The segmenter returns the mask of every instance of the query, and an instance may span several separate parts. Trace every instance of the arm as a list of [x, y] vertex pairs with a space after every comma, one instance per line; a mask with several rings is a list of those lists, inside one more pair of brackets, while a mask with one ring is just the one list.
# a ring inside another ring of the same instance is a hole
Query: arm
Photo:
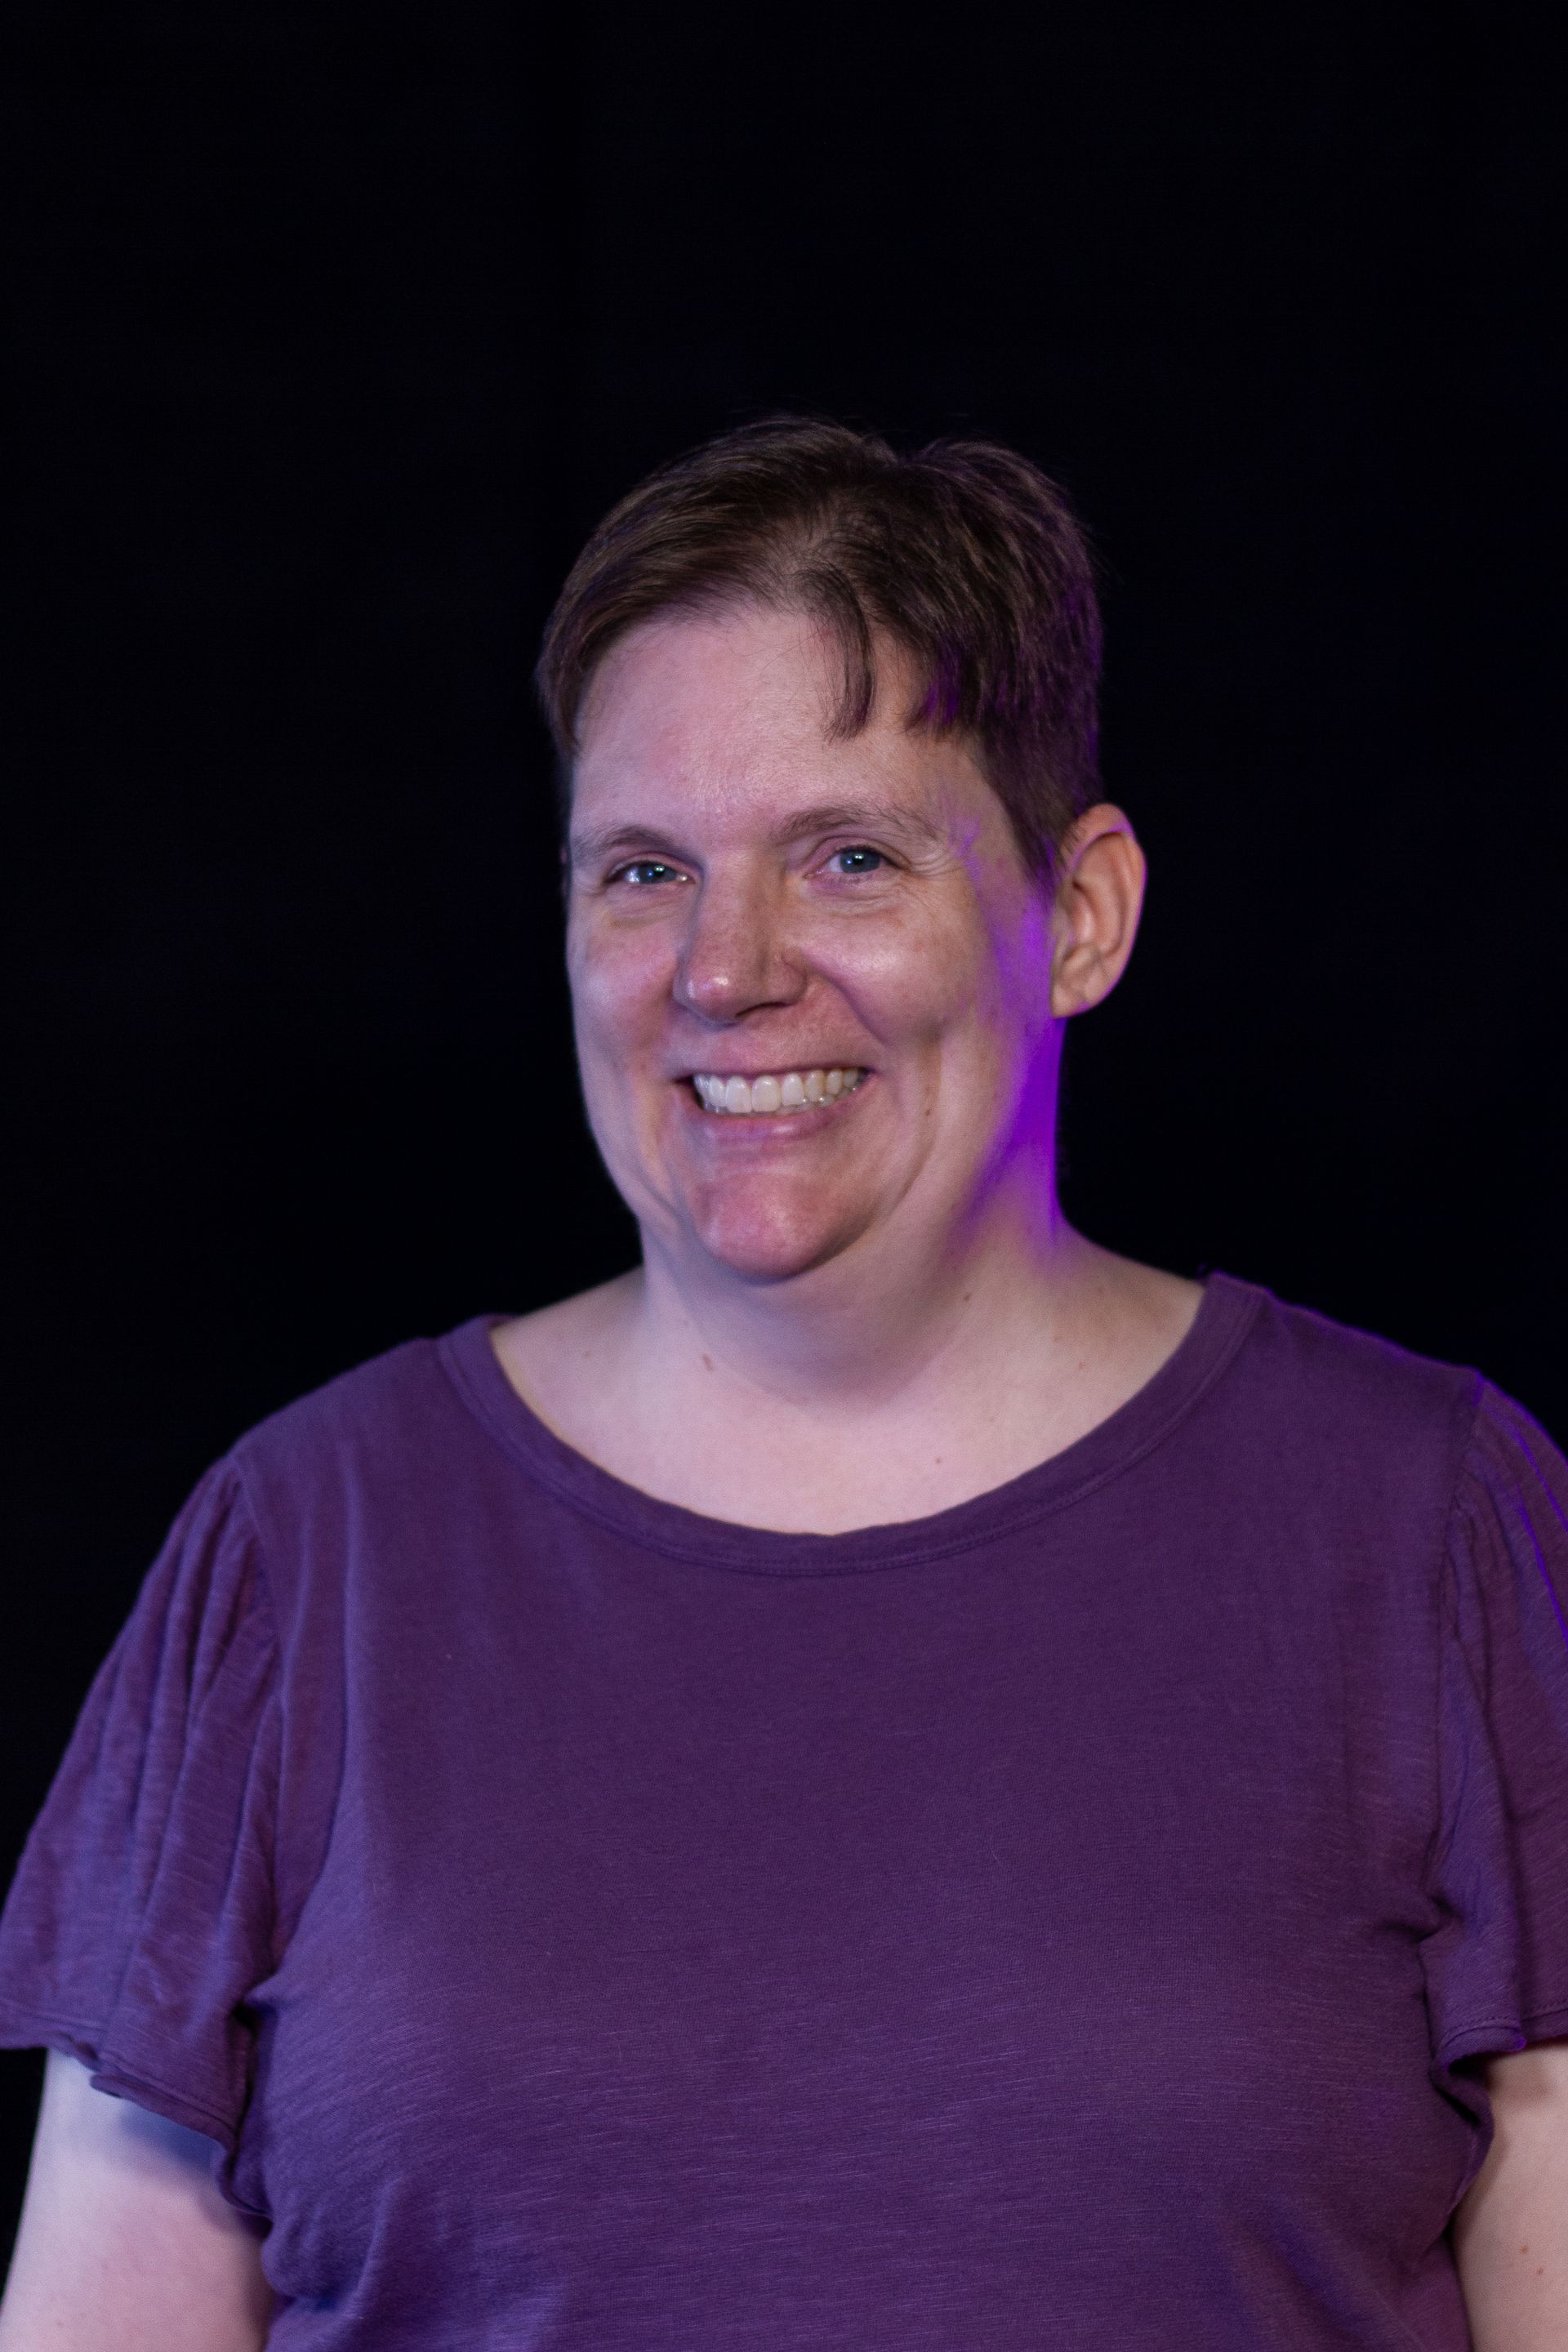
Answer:
[[1494, 2108], [1495, 2137], [1481, 2168], [1456, 2210], [1452, 2225], [1454, 2250], [1476, 2352], [1560, 2352], [1568, 2342], [1568, 2040], [1557, 2040], [1489, 2059], [1484, 2078]]
[[51, 2050], [14, 2262], [0, 2309], [0, 2352], [92, 2352], [110, 2343], [121, 2352], [258, 2352], [267, 2339], [273, 2295], [261, 2270], [259, 2239], [209, 2179], [213, 2142], [91, 2086], [87, 2066]]

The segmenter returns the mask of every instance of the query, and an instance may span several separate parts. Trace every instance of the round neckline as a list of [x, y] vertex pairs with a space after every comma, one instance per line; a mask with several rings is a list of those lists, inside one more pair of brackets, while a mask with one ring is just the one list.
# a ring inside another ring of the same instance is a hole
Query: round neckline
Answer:
[[1266, 1296], [1261, 1286], [1211, 1270], [1193, 1322], [1173, 1352], [1140, 1389], [1084, 1435], [1004, 1484], [926, 1517], [827, 1534], [759, 1528], [715, 1518], [651, 1495], [604, 1468], [553, 1433], [510, 1383], [489, 1336], [509, 1316], [490, 1312], [471, 1318], [434, 1343], [445, 1370], [466, 1406], [490, 1436], [523, 1470], [583, 1515], [646, 1549], [710, 1566], [762, 1573], [824, 1574], [934, 1560], [995, 1540], [1075, 1503], [1133, 1466], [1164, 1441], [1214, 1385], [1237, 1352]]

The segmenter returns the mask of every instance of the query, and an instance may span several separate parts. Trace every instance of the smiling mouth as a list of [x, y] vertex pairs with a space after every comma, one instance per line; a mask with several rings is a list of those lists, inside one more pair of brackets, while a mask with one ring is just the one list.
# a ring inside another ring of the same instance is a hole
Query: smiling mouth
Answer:
[[832, 1102], [856, 1089], [868, 1073], [858, 1067], [837, 1066], [757, 1075], [752, 1077], [696, 1073], [690, 1080], [700, 1104], [709, 1112], [743, 1116], [793, 1112]]

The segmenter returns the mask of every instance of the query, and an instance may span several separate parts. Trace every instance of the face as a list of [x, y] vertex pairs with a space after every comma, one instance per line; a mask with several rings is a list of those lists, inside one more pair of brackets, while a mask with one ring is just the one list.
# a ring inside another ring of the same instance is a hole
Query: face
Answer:
[[568, 958], [585, 1106], [605, 1163], [653, 1248], [687, 1272], [775, 1284], [907, 1235], [926, 1249], [961, 1233], [1018, 1154], [1047, 1152], [1059, 1024], [1052, 1013], [1052, 908], [1022, 860], [1003, 806], [963, 745], [903, 727], [910, 681], [895, 651], [883, 659], [873, 719], [858, 736], [832, 741], [826, 732], [837, 658], [816, 625], [800, 615], [744, 607], [655, 619], [618, 640], [595, 675], [581, 719], [571, 826]]

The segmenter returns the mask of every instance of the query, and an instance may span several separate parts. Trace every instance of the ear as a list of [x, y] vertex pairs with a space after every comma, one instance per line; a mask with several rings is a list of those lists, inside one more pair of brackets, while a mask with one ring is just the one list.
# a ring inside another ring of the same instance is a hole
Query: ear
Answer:
[[1059, 846], [1052, 923], [1054, 941], [1050, 1010], [1055, 1017], [1068, 1017], [1099, 1003], [1117, 983], [1130, 957], [1141, 914], [1147, 864], [1129, 818], [1114, 805], [1101, 802], [1082, 814]]

